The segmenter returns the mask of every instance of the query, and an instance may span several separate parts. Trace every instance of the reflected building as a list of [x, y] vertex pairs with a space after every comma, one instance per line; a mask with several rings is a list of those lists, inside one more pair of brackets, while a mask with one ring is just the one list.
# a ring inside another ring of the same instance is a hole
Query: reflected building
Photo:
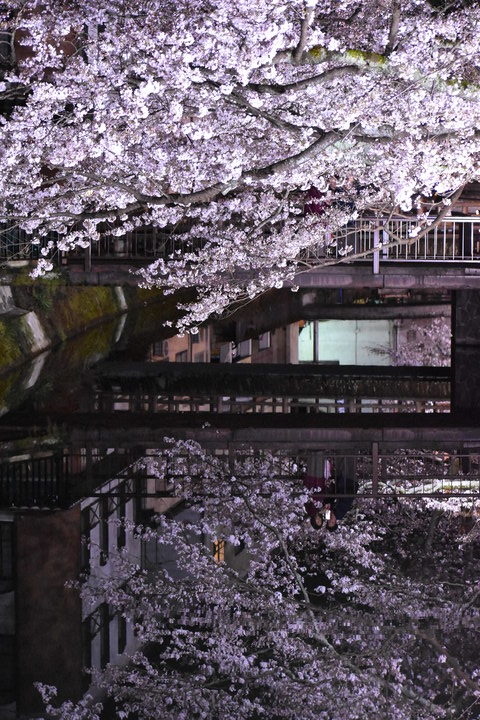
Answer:
[[[108, 449], [77, 448], [74, 453], [69, 449], [60, 449], [55, 452], [4, 458], [0, 464], [0, 483], [3, 507], [7, 505], [5, 491], [9, 493], [10, 509], [0, 509], [0, 720], [12, 720], [37, 716], [45, 709], [34, 683], [40, 682], [58, 687], [58, 700], [79, 699], [87, 692], [100, 700], [104, 695], [91, 683], [89, 669], [102, 670], [109, 664], [124, 664], [139, 647], [132, 622], [104, 603], [92, 604], [81, 599], [77, 588], [70, 586], [82, 577], [99, 587], [116, 573], [111, 560], [120, 552], [139, 567], [151, 571], [160, 566], [171, 568], [175, 561], [174, 551], [159, 552], [156, 542], [140, 541], [132, 530], [138, 524], [155, 526], [155, 515], [168, 513], [180, 522], [193, 523], [195, 517], [184, 502], [172, 495], [171, 479], [149, 474], [149, 458], [154, 452], [144, 448], [143, 453]], [[227, 561], [234, 569], [241, 569], [245, 561], [243, 551], [215, 538], [204, 537], [203, 541], [218, 562]]]
[[[85, 669], [126, 662], [138, 644], [131, 624], [104, 604], [86, 607], [75, 590], [66, 586], [84, 572], [100, 583], [112, 575], [112, 557], [120, 549], [146, 570], [175, 561], [174, 555], [159, 554], [156, 544], [141, 544], [121, 522], [153, 524], [155, 515], [166, 514], [187, 523], [196, 521], [188, 504], [173, 496], [171, 476], [149, 473], [147, 461], [166, 435], [196, 440], [210, 452], [224, 456], [232, 469], [241, 453], [272, 451], [278, 459], [279, 472], [288, 477], [297, 469], [330, 457], [355, 497], [376, 497], [392, 489], [418, 497], [463, 496], [470, 499], [480, 494], [480, 424], [471, 403], [476, 403], [475, 382], [464, 395], [458, 369], [478, 340], [475, 301], [457, 292], [453, 306], [455, 368], [400, 368], [378, 363], [368, 352], [370, 345], [390, 343], [390, 349], [415, 342], [414, 332], [435, 317], [451, 315], [446, 293], [381, 301], [362, 290], [348, 295], [330, 294], [331, 304], [319, 303], [327, 295], [308, 292], [275, 296], [279, 302], [276, 321], [268, 302], [234, 318], [228, 326], [213, 322], [194, 335], [170, 337], [157, 330], [128, 344], [129, 318], [121, 340], [112, 341], [110, 358], [98, 358], [85, 369], [72, 368], [73, 379], [62, 385], [59, 375], [66, 358], [55, 361], [55, 353], [20, 382], [21, 394], [12, 385], [9, 396], [16, 399], [1, 418], [0, 499], [0, 615], [0, 720], [11, 720], [41, 712], [42, 706], [33, 683], [38, 680], [59, 686], [61, 698], [80, 698], [91, 682]], [[214, 537], [202, 538], [214, 558], [241, 571], [247, 561], [240, 551]], [[395, 487], [400, 462], [409, 477]]]
[[[77, 589], [67, 587], [86, 572], [100, 583], [112, 573], [109, 558], [113, 550], [125, 548], [131, 557], [141, 559], [140, 545], [119, 522], [124, 518], [133, 522], [138, 521], [136, 497], [125, 498], [121, 493], [126, 481], [114, 479], [96, 489], [95, 497], [83, 497], [69, 507], [43, 507], [35, 496], [35, 472], [32, 467], [31, 483], [33, 494], [29, 499], [25, 487], [22, 500], [24, 505], [0, 512], [1, 553], [0, 558], [1, 595], [0, 632], [2, 665], [0, 693], [0, 720], [12, 720], [18, 717], [30, 717], [43, 710], [43, 704], [33, 683], [40, 682], [58, 687], [60, 700], [81, 698], [90, 685], [87, 668], [103, 669], [108, 662], [126, 662], [126, 653], [134, 651], [137, 645], [131, 624], [119, 615], [112, 615], [107, 605], [91, 607], [81, 600]], [[67, 504], [64, 497], [50, 497], [42, 500], [53, 506], [58, 503]], [[115, 493], [102, 495], [106, 487]]]
[[213, 336], [210, 325], [199, 328], [197, 333], [186, 333], [182, 335], [178, 335], [152, 343], [149, 353], [151, 361], [155, 362], [159, 361], [164, 362], [210, 362], [215, 355], [215, 350], [212, 346], [213, 342]]

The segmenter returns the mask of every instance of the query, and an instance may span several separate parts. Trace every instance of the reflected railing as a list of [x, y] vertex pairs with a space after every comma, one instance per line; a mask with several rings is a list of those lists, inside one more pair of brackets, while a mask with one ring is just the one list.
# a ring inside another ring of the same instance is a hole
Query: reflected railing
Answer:
[[98, 392], [93, 394], [87, 407], [90, 412], [107, 412], [122, 413], [129, 412], [152, 413], [188, 413], [207, 412], [211, 413], [252, 414], [325, 413], [450, 413], [450, 401], [440, 397], [436, 398], [358, 398], [347, 397], [335, 398], [277, 396], [250, 396], [160, 395], [133, 393]]
[[[331, 462], [331, 479], [334, 485], [328, 492], [329, 496], [374, 498], [382, 496], [429, 497], [480, 497], [480, 453], [448, 452], [436, 449], [427, 450], [383, 452], [373, 443], [371, 449], [345, 453], [325, 448], [314, 451], [310, 449], [285, 450], [279, 449], [267, 453], [249, 448], [244, 449], [220, 448], [213, 452], [218, 468], [219, 475], [252, 478], [252, 464], [248, 460], [268, 462], [268, 476], [290, 481], [303, 478], [311, 465], [312, 457], [318, 463], [328, 458]], [[175, 497], [175, 486], [184, 476], [202, 478], [202, 461], [186, 454], [173, 456], [161, 449], [156, 451], [146, 450], [128, 453], [116, 452], [90, 457], [83, 452], [68, 450], [47, 456], [23, 458], [14, 457], [0, 459], [0, 508], [36, 508], [41, 509], [68, 508], [85, 498], [106, 496], [137, 499]], [[158, 466], [157, 472], [152, 472], [152, 462]]]

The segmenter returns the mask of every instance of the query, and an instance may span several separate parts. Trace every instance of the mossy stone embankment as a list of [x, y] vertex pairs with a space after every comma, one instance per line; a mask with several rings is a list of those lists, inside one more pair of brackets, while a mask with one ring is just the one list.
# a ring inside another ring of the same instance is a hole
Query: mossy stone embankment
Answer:
[[63, 287], [53, 299], [52, 310], [49, 314], [49, 319], [55, 330], [57, 336], [62, 340], [85, 330], [122, 312], [123, 308], [121, 308], [113, 287]]
[[[107, 322], [129, 310], [155, 306], [159, 323], [175, 315], [175, 304], [170, 297], [165, 298], [160, 290], [149, 291], [133, 287], [122, 288], [110, 286], [69, 286], [60, 278], [32, 280], [19, 274], [11, 286], [15, 306], [23, 310], [24, 314], [10, 314], [0, 315], [0, 373], [17, 366], [39, 352]], [[91, 342], [97, 342], [100, 356], [104, 353], [109, 341], [101, 331], [88, 337], [88, 353], [96, 352]]]

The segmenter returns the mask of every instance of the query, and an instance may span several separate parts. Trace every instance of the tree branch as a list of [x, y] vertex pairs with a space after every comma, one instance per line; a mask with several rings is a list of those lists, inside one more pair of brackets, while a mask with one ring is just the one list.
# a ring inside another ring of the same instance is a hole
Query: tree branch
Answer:
[[299, 42], [293, 54], [293, 60], [295, 64], [300, 63], [306, 44], [307, 40], [308, 32], [313, 16], [313, 8], [309, 6], [306, 10], [305, 15], [302, 21], [301, 26], [300, 37]]
[[[238, 91], [234, 91], [228, 96], [226, 96], [226, 100], [235, 103], [240, 106], [245, 108], [251, 115], [265, 119], [278, 129], [287, 131], [297, 135], [301, 134], [304, 130], [311, 129], [304, 126], [300, 126], [277, 117], [268, 112], [265, 111], [250, 104], [247, 99], [242, 96]], [[314, 128], [312, 130], [317, 134]]]
[[385, 48], [385, 55], [387, 56], [391, 54], [395, 48], [401, 16], [401, 0], [394, 0], [392, 10], [392, 14], [390, 23], [389, 36], [387, 44]]
[[[367, 669], [362, 669], [354, 662], [337, 651], [322, 632], [316, 627], [316, 620], [315, 615], [311, 608], [310, 599], [303, 583], [303, 580], [294, 566], [291, 560], [286, 543], [276, 527], [272, 526], [259, 518], [245, 494], [241, 493], [242, 498], [246, 506], [255, 518], [267, 529], [275, 535], [280, 545], [288, 566], [292, 573], [305, 601], [307, 611], [312, 619], [314, 626], [317, 631], [318, 640], [335, 656], [344, 662], [354, 673], [379, 683], [383, 687], [391, 690], [391, 685], [387, 680]], [[407, 687], [402, 685], [398, 690], [399, 693], [411, 701], [418, 703], [438, 715], [443, 715], [443, 710], [437, 705], [422, 697]]]
[[456, 677], [470, 689], [473, 693], [478, 694], [480, 690], [480, 686], [471, 679], [468, 674], [463, 671], [457, 658], [449, 653], [443, 644], [438, 640], [433, 631], [431, 632], [424, 631], [417, 628], [414, 631], [416, 635], [426, 641], [442, 655], [444, 655], [449, 666], [453, 671]]
[[333, 68], [322, 73], [293, 82], [284, 84], [270, 83], [250, 83], [245, 87], [260, 93], [268, 93], [281, 95], [289, 91], [300, 90], [309, 87], [314, 86], [349, 75], [355, 75], [363, 72], [363, 68], [356, 65], [350, 64]]
[[452, 205], [458, 200], [466, 184], [462, 184], [451, 197], [451, 203], [448, 205], [442, 205], [434, 221], [426, 227], [415, 236], [410, 238], [401, 238], [381, 225], [377, 225], [374, 230], [384, 229], [390, 238], [394, 238], [395, 242], [389, 242], [368, 250], [348, 255], [340, 259], [325, 259], [325, 261], [314, 264], [303, 261], [307, 268], [298, 274], [302, 274], [312, 269], [320, 267], [337, 265], [347, 263], [349, 263], [354, 260], [370, 257], [375, 251], [388, 249], [388, 250], [401, 246], [408, 246], [413, 244], [426, 235], [439, 224], [450, 210]]

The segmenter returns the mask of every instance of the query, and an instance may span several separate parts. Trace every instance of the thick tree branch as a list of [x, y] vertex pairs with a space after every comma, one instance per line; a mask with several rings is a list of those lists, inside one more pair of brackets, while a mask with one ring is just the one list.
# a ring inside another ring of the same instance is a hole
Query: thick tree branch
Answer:
[[395, 48], [396, 44], [397, 37], [400, 24], [401, 14], [401, 0], [394, 0], [392, 10], [392, 14], [390, 23], [389, 36], [387, 44], [385, 48], [385, 55], [387, 56], [391, 54]]
[[293, 57], [294, 63], [296, 64], [300, 62], [307, 42], [308, 32], [313, 16], [313, 8], [309, 7], [306, 10], [305, 15], [302, 21], [301, 26], [300, 37], [299, 42], [294, 52]]
[[317, 132], [312, 128], [308, 128], [305, 126], [300, 126], [277, 117], [268, 112], [254, 106], [237, 91], [233, 91], [230, 95], [225, 97], [228, 101], [233, 102], [240, 106], [245, 108], [249, 114], [266, 120], [279, 130], [285, 130], [298, 136], [308, 129], [312, 129], [312, 132]]
[[301, 90], [310, 87], [326, 83], [330, 81], [348, 76], [353, 76], [364, 72], [363, 68], [353, 64], [349, 64], [333, 68], [322, 73], [293, 82], [283, 84], [273, 83], [249, 83], [246, 87], [251, 90], [261, 93], [269, 93], [277, 95], [281, 95], [291, 91]]

